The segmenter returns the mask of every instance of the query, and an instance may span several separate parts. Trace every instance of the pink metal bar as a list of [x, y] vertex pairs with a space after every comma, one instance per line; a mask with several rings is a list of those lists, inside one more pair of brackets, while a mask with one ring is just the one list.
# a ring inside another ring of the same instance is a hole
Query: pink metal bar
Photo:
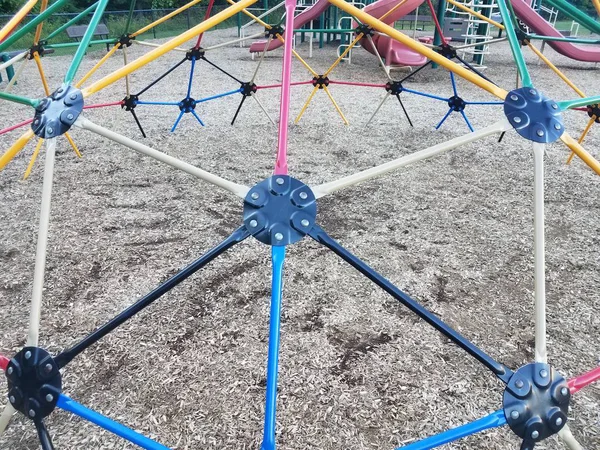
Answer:
[[123, 101], [115, 101], [117, 102], [103, 103], [98, 104], [86, 105], [82, 108], [84, 109], [92, 109], [105, 107], [114, 106], [119, 106], [123, 104]]
[[288, 175], [287, 156], [288, 129], [292, 67], [292, 47], [294, 15], [296, 4], [296, 0], [285, 0], [286, 18], [284, 53], [282, 72], [282, 85], [280, 107], [280, 115], [277, 156], [274, 175]]
[[[271, 84], [273, 85], [269, 85], [257, 86], [257, 89], [261, 89], [278, 88], [282, 86], [281, 84]], [[312, 82], [314, 81], [310, 80], [308, 81], [298, 82], [294, 82], [290, 83], [290, 86], [305, 85], [314, 83]]]
[[598, 367], [584, 374], [574, 378], [568, 381], [569, 386], [571, 394], [573, 394], [577, 392], [592, 383], [600, 379], [600, 367]]
[[351, 85], [351, 86], [372, 87], [385, 88], [387, 84], [380, 84], [366, 83], [356, 82], [336, 81], [330, 80], [330, 84]]
[[0, 130], [0, 135], [2, 135], [14, 130], [25, 126], [29, 124], [33, 121], [33, 119], [29, 119], [25, 121], [12, 126], [8, 127], [4, 129]]
[[574, 110], [582, 111], [587, 112], [587, 108], [585, 107], [577, 107], [575, 108], [571, 108]]

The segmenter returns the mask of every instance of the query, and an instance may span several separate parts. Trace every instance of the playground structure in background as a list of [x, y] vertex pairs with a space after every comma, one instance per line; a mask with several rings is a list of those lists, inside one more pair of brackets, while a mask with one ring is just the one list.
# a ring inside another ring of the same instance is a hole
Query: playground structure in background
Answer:
[[[198, 40], [193, 50], [199, 51], [202, 33], [239, 13], [253, 15], [246, 9], [257, 0], [242, 0], [211, 16], [209, 12], [201, 23], [163, 44], [148, 44], [155, 48], [135, 60], [127, 61], [124, 51], [124, 67], [87, 84], [98, 68], [110, 55], [131, 45], [132, 38], [127, 31], [115, 43], [114, 47], [79, 82], [74, 82], [78, 69], [108, 0], [98, 0], [90, 24], [66, 72], [63, 84], [52, 91], [45, 85], [46, 96], [40, 100], [0, 91], [0, 99], [30, 106], [34, 117], [23, 126], [32, 125], [0, 158], [0, 171], [36, 136], [37, 142], [28, 171], [32, 170], [35, 159], [45, 142], [45, 164], [28, 336], [26, 345], [12, 357], [0, 356], [0, 368], [5, 371], [9, 388], [7, 405], [0, 417], [0, 432], [4, 431], [14, 413], [18, 411], [36, 426], [42, 450], [52, 450], [53, 446], [44, 421], [57, 407], [71, 412], [145, 449], [162, 450], [167, 448], [81, 405], [62, 393], [62, 373], [72, 360], [217, 257], [251, 236], [271, 247], [273, 265], [263, 450], [275, 450], [276, 403], [283, 271], [286, 247], [308, 236], [332, 251], [483, 365], [505, 385], [501, 408], [486, 417], [400, 448], [412, 450], [430, 449], [487, 429], [507, 425], [522, 441], [521, 450], [531, 450], [539, 442], [557, 433], [572, 450], [582, 449], [567, 425], [567, 413], [571, 396], [600, 377], [600, 367], [568, 381], [547, 362], [546, 330], [544, 217], [544, 154], [546, 145], [560, 140], [590, 168], [600, 175], [600, 163], [582, 147], [583, 136], [577, 142], [564, 128], [562, 114], [570, 109], [584, 108], [590, 117], [590, 127], [597, 119], [600, 96], [587, 97], [571, 83], [579, 98], [555, 102], [533, 83], [521, 50], [535, 38], [556, 42], [575, 43], [572, 39], [529, 34], [517, 22], [521, 5], [498, 0], [503, 25], [485, 18], [505, 30], [522, 85], [508, 92], [479, 73], [453, 61], [457, 49], [444, 38], [440, 23], [436, 24], [441, 40], [430, 47], [412, 39], [369, 13], [341, 0], [328, 1], [354, 18], [358, 24], [353, 42], [366, 41], [375, 48], [373, 36], [387, 37], [429, 60], [425, 65], [436, 64], [449, 71], [452, 81], [459, 76], [495, 96], [503, 106], [505, 116], [497, 122], [484, 128], [345, 177], [316, 186], [309, 186], [289, 175], [287, 155], [292, 59], [295, 55], [313, 75], [313, 90], [298, 119], [318, 90], [326, 90], [339, 113], [343, 115], [327, 89], [328, 74], [341, 62], [340, 58], [322, 75], [312, 69], [292, 48], [296, 0], [285, 0], [285, 23], [265, 24], [267, 39], [260, 57], [262, 61], [272, 40], [283, 41], [282, 83], [272, 88], [281, 88], [277, 149], [273, 174], [250, 187], [220, 177], [107, 129], [87, 119], [83, 110], [100, 105], [85, 105], [91, 97], [119, 80], [127, 80], [130, 74], [193, 38]], [[317, 203], [320, 198], [424, 159], [430, 158], [488, 136], [514, 131], [534, 150], [534, 209], [535, 361], [514, 370], [499, 362], [402, 291], [333, 239], [317, 223]], [[230, 236], [109, 321], [67, 349], [55, 355], [38, 346], [51, 197], [57, 138], [63, 135], [74, 145], [69, 133], [73, 128], [87, 130], [183, 171], [242, 199], [241, 224]], [[43, 21], [66, 0], [58, 0], [50, 6], [42, 0], [42, 13], [15, 32], [16, 27], [37, 2], [30, 0], [0, 32], [0, 52], [5, 50], [21, 34], [36, 27], [36, 36], [32, 48], [38, 49]], [[187, 56], [179, 64], [190, 61], [192, 77], [195, 65], [205, 55], [184, 50]], [[566, 82], [571, 82], [540, 53], [535, 52]], [[386, 98], [394, 93], [390, 80], [386, 85]], [[45, 80], [42, 68], [38, 63], [40, 75]], [[188, 111], [180, 111], [177, 121]], [[563, 0], [550, 0], [559, 6]], [[600, 3], [593, 1], [600, 14]], [[247, 96], [243, 95], [238, 111]]]

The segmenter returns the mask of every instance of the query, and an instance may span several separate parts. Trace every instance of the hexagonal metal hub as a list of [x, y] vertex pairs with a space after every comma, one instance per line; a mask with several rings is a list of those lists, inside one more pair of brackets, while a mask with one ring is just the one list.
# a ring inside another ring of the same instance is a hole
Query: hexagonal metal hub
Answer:
[[249, 232], [258, 240], [268, 245], [280, 246], [294, 243], [300, 240], [308, 233], [315, 223], [317, 210], [316, 199], [310, 188], [298, 180], [287, 175], [275, 175], [259, 183], [251, 188], [244, 201], [244, 223]]
[[564, 126], [560, 109], [557, 103], [547, 97], [536, 89], [523, 87], [512, 91], [507, 95], [504, 104], [504, 111], [506, 116], [519, 135], [528, 140], [540, 143], [550, 143], [558, 140], [564, 131]]
[[464, 110], [466, 106], [466, 102], [461, 98], [457, 96], [453, 96], [448, 99], [448, 106], [453, 109], [453, 111], [459, 112]]
[[8, 397], [13, 407], [31, 419], [38, 420], [47, 416], [55, 409], [62, 386], [62, 381], [60, 371], [53, 358], [45, 350], [35, 347], [25, 347], [11, 359], [5, 373], [8, 383], [9, 392]]
[[180, 111], [190, 112], [195, 109], [196, 105], [196, 100], [190, 97], [188, 97], [179, 102], [179, 107]]
[[312, 82], [313, 86], [322, 89], [328, 86], [330, 81], [328, 77], [324, 75], [321, 75], [313, 77]]
[[67, 132], [82, 112], [84, 104], [82, 93], [79, 89], [69, 85], [63, 85], [49, 96], [41, 100], [39, 104], [36, 108], [36, 112], [31, 127], [35, 134], [40, 137], [47, 139], [59, 136]]
[[390, 93], [392, 95], [397, 95], [403, 92], [403, 87], [400, 81], [391, 81], [387, 82], [385, 87], [386, 91]]
[[594, 119], [596, 123], [600, 123], [600, 104], [590, 104], [592, 105], [587, 105], [587, 112], [589, 117], [591, 118], [595, 116], [595, 119]]
[[518, 369], [511, 378], [504, 392], [503, 401], [504, 413], [508, 424], [514, 433], [529, 442], [538, 442], [560, 431], [566, 425], [570, 393], [567, 382], [560, 374], [547, 364], [539, 363], [532, 363]]

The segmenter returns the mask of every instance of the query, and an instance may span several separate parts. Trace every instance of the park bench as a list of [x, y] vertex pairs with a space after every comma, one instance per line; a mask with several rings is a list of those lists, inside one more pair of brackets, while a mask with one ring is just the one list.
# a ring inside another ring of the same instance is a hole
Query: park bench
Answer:
[[[67, 28], [66, 32], [69, 38], [74, 39], [78, 42], [85, 34], [88, 28], [88, 25], [75, 25]], [[108, 39], [109, 35], [109, 31], [107, 25], [99, 22], [92, 36], [99, 36], [103, 39]], [[108, 52], [110, 49], [110, 43], [106, 42], [106, 46]]]
[[415, 20], [416, 18], [417, 26], [417, 30], [421, 31], [425, 30], [425, 26], [433, 23], [431, 16], [410, 14], [405, 16], [397, 21], [396, 23], [400, 23], [401, 29], [404, 29], [406, 23], [410, 27], [414, 26]]

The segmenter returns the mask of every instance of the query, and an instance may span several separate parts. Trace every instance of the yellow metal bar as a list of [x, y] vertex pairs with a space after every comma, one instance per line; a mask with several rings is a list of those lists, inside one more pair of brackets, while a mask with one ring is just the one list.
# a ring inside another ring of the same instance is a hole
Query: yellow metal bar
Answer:
[[[589, 132], [591, 128], [597, 117], [594, 115], [592, 115], [591, 119], [590, 119], [578, 141], [579, 144], [582, 144], [583, 141]], [[568, 159], [567, 160], [566, 164], [570, 164], [575, 155], [575, 154], [572, 150], [571, 153]]]
[[179, 8], [174, 11], [144, 27], [132, 34], [132, 38], [142, 34], [147, 31], [160, 24], [168, 20], [173, 17], [198, 3], [203, 0], [193, 0]]
[[340, 108], [334, 99], [328, 88], [329, 87], [324, 86], [323, 88], [327, 94], [337, 111], [340, 116], [344, 122], [345, 125], [349, 125], [348, 121], [345, 117]]
[[442, 66], [468, 81], [473, 83], [497, 97], [504, 100], [507, 94], [507, 91], [497, 86], [471, 71], [449, 60], [443, 56], [418, 42], [410, 38], [399, 31], [351, 5], [344, 0], [329, 0], [329, 2], [353, 16], [362, 22], [367, 24], [378, 31], [383, 33]]
[[34, 60], [37, 66], [41, 79], [44, 89], [46, 96], [50, 96], [50, 90], [47, 81], [40, 58], [38, 52], [34, 52]]
[[403, 5], [408, 0], [402, 0], [391, 9], [384, 14], [379, 18], [379, 20], [383, 20], [391, 14], [397, 9]]
[[[34, 45], [38, 44], [40, 40], [44, 22], [41, 22], [36, 28], [36, 30], [34, 40]], [[48, 2], [48, 0], [42, 0], [42, 2], [40, 6], [40, 13], [41, 13], [46, 10]]]
[[560, 139], [581, 159], [593, 170], [600, 175], [600, 163], [582, 147], [582, 145], [573, 138], [566, 132], [564, 132]]
[[112, 55], [119, 49], [121, 45], [120, 43], [116, 43], [114, 47], [107, 52], [107, 54], [102, 58], [77, 82], [75, 86], [79, 89], [83, 84], [86, 81], [105, 63], [108, 58]]
[[0, 158], [0, 170], [3, 170], [6, 165], [24, 148], [29, 141], [33, 138], [34, 134], [33, 130], [30, 129], [22, 135]]
[[319, 90], [318, 86], [315, 86], [313, 90], [309, 96], [295, 120], [294, 123], [297, 124], [306, 110], [315, 94]]
[[80, 158], [82, 157], [82, 155], [74, 141], [68, 132], [66, 132], [65, 135], [66, 138], [70, 144], [74, 151], [76, 155]]
[[364, 35], [363, 33], [359, 33], [352, 43], [351, 42], [345, 50], [337, 59], [332, 65], [324, 74], [324, 76], [328, 76], [331, 72], [342, 60], [351, 49], [362, 39]]
[[596, 9], [599, 16], [600, 18], [600, 0], [592, 0], [593, 3]]
[[39, 154], [41, 147], [43, 143], [44, 139], [40, 138], [36, 146], [28, 166], [24, 174], [23, 179], [24, 180], [26, 180], [29, 176], [31, 172], [35, 162]]
[[135, 71], [194, 37], [231, 17], [245, 8], [255, 3], [258, 0], [241, 0], [240, 2], [229, 7], [176, 37], [172, 39], [128, 64], [94, 83], [82, 91], [83, 96], [87, 97], [96, 92], [104, 88]]
[[547, 58], [530, 42], [528, 43], [529, 48], [552, 70], [570, 87], [579, 95], [582, 97], [586, 97], [586, 95], [576, 86]]
[[447, 2], [473, 15], [478, 18], [487, 22], [490, 24], [495, 26], [503, 30], [506, 28], [501, 24], [480, 13], [473, 10], [464, 5], [453, 0], [447, 0]]
[[[253, 14], [248, 11], [244, 9], [244, 10], [240, 11], [264, 27], [269, 30], [272, 29], [272, 26]], [[232, 0], [225, 0], [232, 5], [236, 3]]]
[[4, 41], [5, 39], [22, 20], [31, 10], [36, 4], [38, 0], [29, 0], [11, 19], [5, 26], [0, 29], [0, 42]]

